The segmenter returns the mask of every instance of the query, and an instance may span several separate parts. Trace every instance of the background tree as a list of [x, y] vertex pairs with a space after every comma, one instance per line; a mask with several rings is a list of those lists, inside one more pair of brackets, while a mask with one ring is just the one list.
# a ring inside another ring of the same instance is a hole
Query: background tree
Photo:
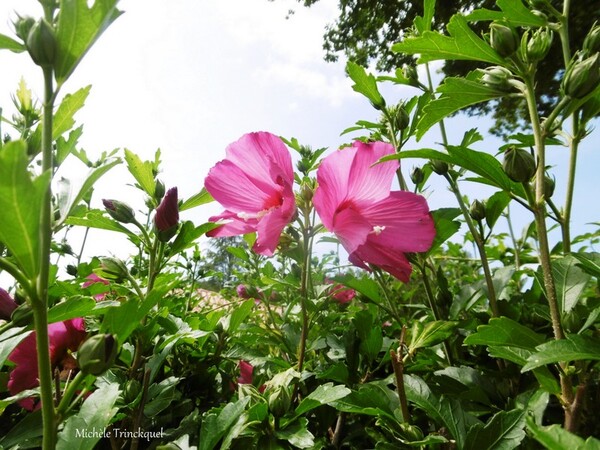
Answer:
[[[395, 53], [390, 49], [392, 44], [401, 40], [404, 34], [412, 28], [415, 17], [423, 15], [423, 0], [338, 0], [339, 16], [336, 21], [326, 27], [323, 46], [326, 61], [335, 62], [342, 53], [349, 59], [365, 67], [373, 63], [378, 71], [391, 72], [406, 64], [414, 64], [414, 56]], [[467, 109], [468, 115], [479, 115], [492, 113], [495, 123], [490, 132], [497, 135], [506, 136], [517, 130], [526, 116], [525, 104], [521, 99], [511, 98], [504, 98], [499, 101], [477, 104]], [[558, 94], [560, 77], [557, 76], [563, 65], [562, 60], [547, 58], [539, 64], [538, 101], [542, 114], [546, 115], [552, 109]], [[597, 0], [581, 0], [570, 10], [569, 21], [569, 29], [572, 48], [578, 48], [595, 21], [600, 21], [600, 11]], [[433, 29], [443, 31], [451, 16], [458, 12], [465, 12], [480, 8], [497, 9], [495, 0], [458, 0], [450, 2], [440, 0], [436, 4]], [[477, 63], [466, 61], [445, 61], [442, 71], [445, 76], [462, 76], [478, 67]], [[561, 12], [563, 8], [563, 0], [529, 0], [547, 13], [547, 3]], [[480, 34], [488, 33], [488, 22], [475, 24], [473, 28]], [[554, 39], [552, 53], [560, 54], [560, 39]], [[320, 0], [297, 0], [308, 8]]]

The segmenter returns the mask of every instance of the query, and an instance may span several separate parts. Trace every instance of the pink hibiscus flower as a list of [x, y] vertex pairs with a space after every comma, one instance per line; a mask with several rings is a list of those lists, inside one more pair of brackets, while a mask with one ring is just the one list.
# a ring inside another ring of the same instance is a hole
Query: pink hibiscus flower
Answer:
[[11, 320], [12, 313], [18, 306], [17, 304], [7, 291], [1, 288], [0, 289], [0, 319], [7, 320], [7, 321]]
[[[80, 286], [85, 289], [97, 283], [102, 283], [100, 284], [109, 285], [109, 281], [100, 277], [96, 273], [91, 273], [86, 277], [86, 281]], [[105, 298], [108, 293], [106, 292], [101, 292], [93, 296], [96, 301], [101, 301]]]
[[412, 268], [404, 254], [408, 252], [422, 252], [429, 249], [435, 236], [435, 228], [425, 198], [407, 191], [391, 191], [391, 186], [400, 162], [392, 161], [375, 164], [380, 158], [394, 153], [393, 147], [387, 143], [377, 142], [366, 144], [358, 141], [351, 147], [331, 154], [322, 161], [317, 173], [318, 186], [313, 199], [314, 205], [325, 227], [336, 235], [348, 253], [350, 262], [359, 267], [369, 270], [368, 264], [374, 265], [388, 272], [403, 282], [408, 282]]
[[[77, 368], [77, 364], [70, 352], [76, 351], [86, 335], [83, 318], [77, 318], [61, 322], [53, 323], [48, 326], [51, 364], [53, 369], [58, 368], [67, 378], [68, 372]], [[21, 391], [34, 388], [39, 386], [38, 373], [36, 334], [32, 332], [22, 341], [18, 345], [7, 358], [17, 366], [11, 371], [8, 383], [8, 389], [11, 395], [15, 395]], [[19, 402], [22, 407], [30, 411], [39, 406], [34, 398], [27, 398]]]
[[333, 285], [332, 286], [329, 291], [329, 296], [340, 304], [344, 305], [350, 303], [356, 295], [356, 291], [354, 289], [348, 288], [341, 284], [337, 283], [333, 280], [326, 278], [325, 283]]
[[218, 163], [210, 171], [205, 181], [205, 188], [226, 209], [222, 214], [209, 218], [211, 222], [222, 221], [222, 225], [206, 234], [212, 237], [233, 236], [256, 232], [257, 238], [252, 250], [262, 255], [271, 256], [278, 244], [282, 230], [292, 219], [296, 210], [293, 188], [294, 177], [290, 153], [279, 137], [267, 132], [258, 132], [244, 135], [237, 141], [229, 145], [226, 150], [226, 159]]

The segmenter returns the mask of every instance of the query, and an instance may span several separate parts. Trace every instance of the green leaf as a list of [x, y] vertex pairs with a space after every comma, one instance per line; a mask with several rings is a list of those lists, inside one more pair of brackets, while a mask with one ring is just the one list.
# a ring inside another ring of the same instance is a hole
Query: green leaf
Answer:
[[527, 427], [532, 436], [547, 449], [552, 450], [590, 450], [600, 448], [600, 441], [592, 437], [585, 441], [578, 436], [566, 430], [559, 425], [541, 426], [535, 423], [532, 417], [527, 417]]
[[155, 189], [155, 182], [154, 173], [155, 163], [150, 161], [142, 161], [139, 156], [127, 149], [125, 149], [125, 158], [129, 171], [136, 180], [141, 188], [152, 198], [154, 197]]
[[487, 325], [482, 325], [477, 328], [477, 332], [467, 336], [464, 342], [467, 345], [507, 346], [526, 349], [532, 351], [539, 345], [545, 342], [545, 338], [543, 335], [536, 333], [529, 328], [516, 322], [506, 317], [491, 318]]
[[346, 275], [342, 276], [337, 276], [332, 279], [356, 291], [375, 302], [381, 302], [381, 297], [379, 291], [379, 286], [376, 282], [371, 279], [367, 277], [360, 278], [350, 275]]
[[423, 16], [417, 16], [414, 21], [415, 27], [420, 34], [426, 31], [431, 31], [433, 16], [434, 18], [435, 6], [435, 0], [425, 0], [423, 6], [424, 11]]
[[352, 391], [343, 385], [338, 385], [334, 386], [333, 383], [326, 383], [321, 385], [301, 401], [295, 411], [295, 415], [299, 416], [319, 406], [336, 402], [348, 396]]
[[439, 398], [431, 392], [425, 381], [416, 376], [410, 375], [404, 375], [404, 382], [407, 400], [421, 409], [435, 422], [440, 426], [445, 426], [448, 430], [450, 434], [456, 441], [458, 448], [463, 448], [467, 427], [480, 422], [465, 412], [458, 401], [449, 399], [444, 397]]
[[121, 159], [117, 159], [93, 170], [85, 180], [79, 191], [73, 200], [65, 216], [60, 219], [55, 225], [56, 230], [60, 227], [73, 211], [77, 207], [97, 181], [115, 166], [121, 163]]
[[458, 322], [446, 321], [441, 320], [437, 321], [429, 322], [424, 325], [420, 322], [414, 322], [411, 334], [411, 341], [408, 347], [409, 354], [414, 354], [417, 349], [436, 345], [442, 342], [453, 334], [458, 325]]
[[[0, 400], [0, 415], [3, 413], [7, 406], [14, 403], [27, 398], [34, 396], [39, 396], [39, 389], [29, 389], [20, 392], [16, 395], [1, 399]], [[1, 446], [1, 441], [0, 444]]]
[[103, 385], [95, 391], [85, 400], [77, 414], [68, 418], [65, 423], [63, 430], [58, 435], [57, 450], [92, 450], [103, 435], [103, 431], [110, 423], [118, 408], [114, 406], [120, 394], [119, 386], [115, 383]]
[[446, 78], [442, 84], [437, 88], [437, 92], [443, 94], [427, 104], [423, 110], [424, 113], [418, 121], [416, 139], [420, 140], [431, 127], [445, 118], [462, 109], [468, 106], [501, 97], [506, 95], [506, 92], [497, 90], [485, 85], [479, 81], [483, 74], [473, 71], [466, 78], [458, 77], [454, 77]]
[[577, 259], [567, 254], [566, 256], [552, 262], [552, 271], [556, 286], [556, 291], [560, 307], [562, 313], [568, 313], [576, 306], [584, 291], [591, 277], [577, 266]]
[[71, 298], [52, 307], [48, 312], [48, 322], [50, 323], [59, 322], [78, 317], [83, 317], [90, 314], [96, 307], [96, 302], [92, 297], [79, 297]]
[[241, 399], [234, 403], [228, 403], [218, 414], [212, 410], [207, 413], [203, 418], [200, 433], [198, 450], [213, 450], [219, 441], [235, 423], [241, 415], [250, 400], [249, 396]]
[[0, 33], [0, 49], [6, 49], [18, 53], [22, 52], [26, 50], [25, 46], [10, 37]]
[[83, 107], [91, 89], [91, 85], [88, 86], [80, 89], [74, 93], [66, 95], [57, 109], [54, 116], [52, 131], [52, 138], [55, 140], [74, 127], [75, 121], [73, 115]]
[[48, 172], [36, 178], [32, 179], [28, 170], [29, 160], [27, 154], [26, 144], [21, 141], [13, 141], [4, 145], [0, 152], [0, 239], [10, 251], [23, 271], [29, 279], [34, 279], [38, 271], [39, 261], [39, 228], [42, 202], [44, 194], [49, 185], [50, 173]]
[[20, 446], [26, 442], [30, 442], [35, 443], [35, 440], [43, 435], [43, 430], [41, 409], [29, 413], [4, 436], [0, 438], [0, 445], [3, 448], [15, 448]]
[[60, 86], [71, 74], [85, 54], [104, 31], [121, 13], [116, 7], [118, 0], [95, 0], [90, 8], [87, 0], [60, 0], [60, 12], [56, 31], [57, 47], [57, 59], [55, 63], [55, 77], [57, 82]]
[[287, 425], [284, 429], [275, 431], [275, 436], [280, 439], [288, 441], [295, 448], [310, 448], [314, 446], [314, 437], [307, 428], [309, 420], [303, 417]]
[[176, 388], [180, 379], [172, 376], [152, 385], [148, 388], [148, 401], [144, 407], [144, 415], [149, 418], [154, 418], [159, 414], [166, 409], [175, 401], [181, 397], [181, 393]]
[[434, 222], [436, 230], [436, 234], [434, 240], [430, 249], [428, 250], [427, 255], [431, 254], [460, 229], [461, 223], [454, 219], [461, 214], [460, 208], [443, 208], [431, 212]]
[[466, 440], [465, 450], [493, 449], [496, 450], [510, 450], [518, 447], [525, 436], [525, 411], [517, 409], [510, 411], [501, 411], [496, 414], [484, 425], [478, 424], [469, 429]]
[[179, 207], [179, 211], [183, 211], [185, 210], [194, 208], [214, 201], [213, 197], [210, 194], [204, 187], [200, 192], [194, 195], [183, 202]]
[[4, 366], [4, 363], [10, 354], [17, 345], [24, 339], [28, 336], [29, 332], [24, 332], [27, 327], [14, 327], [9, 329], [0, 335], [0, 367]]
[[88, 210], [85, 215], [85, 217], [70, 216], [66, 218], [64, 222], [68, 225], [75, 225], [112, 231], [120, 232], [126, 234], [134, 243], [139, 241], [138, 236], [122, 225], [114, 220], [103, 215], [103, 212], [99, 210]]
[[399, 406], [399, 402], [397, 394], [387, 386], [385, 381], [381, 380], [360, 385], [358, 391], [353, 391], [346, 396], [340, 399], [330, 403], [330, 405], [340, 411], [379, 417], [384, 416], [389, 418], [395, 420], [394, 412]]
[[566, 361], [589, 360], [600, 360], [600, 340], [594, 337], [581, 335], [571, 335], [563, 339], [550, 341], [536, 347], [537, 351], [528, 358], [527, 364], [522, 369], [522, 373], [548, 364]]
[[372, 104], [374, 106], [379, 109], [385, 105], [385, 102], [378, 89], [376, 80], [374, 76], [367, 73], [363, 67], [353, 62], [349, 61], [346, 66], [346, 71], [355, 84], [352, 86], [353, 90], [364, 95]]
[[229, 323], [226, 328], [229, 333], [233, 333], [241, 325], [251, 312], [255, 305], [255, 299], [249, 299], [244, 302], [239, 306], [236, 307], [229, 317]]
[[593, 252], [591, 253], [580, 252], [570, 254], [579, 261], [578, 266], [582, 268], [586, 272], [591, 275], [597, 278], [600, 278], [600, 253]]
[[506, 208], [510, 202], [511, 198], [505, 191], [500, 191], [495, 193], [489, 198], [487, 200], [485, 204], [486, 223], [490, 229], [494, 226], [498, 219]]
[[209, 231], [217, 227], [217, 224], [209, 222], [196, 227], [194, 225], [191, 221], [184, 221], [175, 239], [171, 245], [171, 249], [170, 256], [174, 256], [193, 245], [195, 241]]
[[499, 0], [495, 3], [502, 11], [497, 11], [485, 9], [477, 9], [470, 13], [466, 18], [470, 21], [476, 22], [483, 21], [506, 21], [514, 26], [529, 27], [540, 27], [546, 25], [546, 20], [535, 14], [523, 4], [522, 0]]
[[505, 60], [494, 51], [492, 47], [471, 30], [464, 16], [454, 15], [450, 20], [447, 27], [450, 36], [445, 36], [437, 32], [426, 31], [420, 36], [407, 38], [403, 41], [392, 46], [392, 51], [410, 54], [421, 54], [417, 62], [424, 63], [435, 60], [469, 60], [487, 62], [492, 64], [503, 65]]
[[63, 136], [59, 136], [56, 140], [57, 153], [56, 156], [56, 163], [59, 167], [64, 161], [71, 153], [76, 152], [76, 147], [77, 143], [83, 132], [83, 126], [80, 126], [70, 132], [67, 140]]

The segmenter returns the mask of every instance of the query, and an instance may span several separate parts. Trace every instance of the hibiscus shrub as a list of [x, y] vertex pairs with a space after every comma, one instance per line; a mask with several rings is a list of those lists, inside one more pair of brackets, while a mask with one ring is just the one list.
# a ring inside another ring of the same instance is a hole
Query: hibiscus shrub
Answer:
[[[599, 242], [600, 230], [573, 237], [570, 229], [578, 151], [600, 109], [600, 27], [594, 25], [580, 48], [569, 50], [568, 18], [547, 2], [499, 1], [495, 10], [479, 9], [451, 18], [446, 36], [431, 30], [435, 2], [424, 1], [424, 14], [393, 50], [419, 56], [419, 63], [448, 58], [477, 61], [482, 66], [465, 77], [447, 79], [436, 89], [423, 83], [414, 66], [379, 79], [352, 62], [346, 68], [356, 90], [382, 115], [379, 122], [362, 121], [346, 131], [363, 135], [336, 151], [314, 150], [266, 131], [246, 134], [226, 148], [224, 159], [211, 169], [198, 193], [185, 199], [160, 180], [160, 151], [148, 162], [130, 151], [105, 153], [95, 162], [76, 144], [81, 134], [73, 116], [86, 99], [88, 88], [60, 98], [59, 93], [89, 47], [119, 14], [115, 0], [76, 2], [44, 2], [45, 19], [17, 18], [15, 38], [0, 35], [0, 48], [27, 52], [46, 77], [44, 100], [40, 109], [23, 81], [14, 95], [16, 110], [12, 121], [19, 138], [8, 135], [0, 145], [0, 352], [0, 448], [105, 448], [256, 449], [537, 448], [597, 448], [600, 427], [592, 411], [600, 396], [599, 255], [588, 249]], [[406, 149], [450, 115], [474, 103], [512, 96], [528, 110], [530, 122], [492, 153], [480, 150], [486, 143], [476, 130], [465, 130], [460, 142], [450, 142], [443, 131], [440, 148]], [[113, 167], [125, 163], [137, 194], [135, 209], [120, 199], [103, 199], [98, 209], [92, 186]], [[109, 248], [89, 259], [70, 232], [74, 226], [122, 235], [134, 251]], [[551, 39], [561, 40], [565, 65], [560, 92], [535, 92], [537, 67], [544, 58], [556, 58]], [[76, 195], [66, 197], [55, 174], [68, 157], [89, 167], [90, 173]], [[416, 96], [389, 106], [378, 88], [385, 82], [411, 86]], [[564, 144], [571, 153], [570, 168], [547, 167], [547, 145]], [[185, 218], [189, 211], [212, 201], [222, 204], [223, 212], [198, 225]], [[427, 199], [438, 194], [429, 186], [442, 180], [457, 202], [431, 211]], [[560, 171], [567, 172], [565, 205], [558, 207], [552, 195]], [[521, 236], [514, 235], [513, 222], [517, 207], [530, 223]], [[538, 117], [538, 96], [555, 103], [549, 117]], [[490, 24], [489, 35], [477, 36], [468, 26], [473, 21]], [[466, 180], [480, 186], [471, 202], [461, 191]], [[400, 160], [409, 158], [424, 161], [408, 175]], [[548, 234], [552, 226], [559, 228], [560, 238]]]

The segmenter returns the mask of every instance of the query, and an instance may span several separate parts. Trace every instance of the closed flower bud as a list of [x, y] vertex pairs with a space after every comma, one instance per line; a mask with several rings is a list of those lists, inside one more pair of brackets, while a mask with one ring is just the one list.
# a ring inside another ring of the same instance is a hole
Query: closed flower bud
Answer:
[[156, 180], [155, 188], [154, 197], [157, 202], [161, 201], [165, 194], [165, 185], [160, 180]]
[[549, 51], [552, 44], [553, 36], [552, 30], [545, 28], [538, 28], [531, 36], [529, 32], [524, 33], [521, 43], [521, 50], [524, 60], [531, 63], [539, 61], [545, 58]]
[[600, 52], [600, 26], [598, 23], [594, 23], [594, 25], [590, 31], [587, 35], [584, 40], [583, 46], [583, 50], [586, 55], [592, 55], [596, 53]]
[[17, 304], [8, 292], [0, 287], [0, 319], [9, 321], [13, 312], [18, 306]]
[[101, 264], [99, 268], [94, 270], [97, 275], [102, 278], [119, 282], [128, 277], [129, 273], [127, 268], [124, 263], [124, 262], [117, 258], [112, 257], [109, 257], [101, 259]]
[[486, 211], [485, 204], [478, 200], [476, 200], [472, 202], [469, 210], [469, 214], [472, 219], [478, 222], [482, 221], [486, 216]]
[[555, 189], [555, 180], [546, 175], [544, 178], [543, 189], [544, 187], [544, 196], [547, 200], [548, 199], [552, 197]]
[[66, 273], [72, 276], [77, 276], [78, 272], [78, 268], [75, 266], [70, 264], [66, 266]]
[[504, 170], [508, 177], [515, 182], [526, 183], [535, 175], [536, 169], [536, 163], [534, 158], [530, 153], [523, 149], [512, 146], [505, 151], [503, 165]]
[[134, 211], [130, 206], [125, 203], [115, 200], [107, 199], [103, 199], [102, 202], [106, 210], [110, 216], [119, 222], [124, 224], [131, 223], [135, 223], [135, 215]]
[[268, 399], [268, 405], [270, 410], [274, 417], [280, 417], [284, 416], [289, 409], [291, 404], [291, 395], [288, 386], [278, 386], [274, 391], [269, 394]]
[[53, 28], [48, 22], [43, 19], [41, 19], [34, 24], [29, 31], [26, 42], [27, 49], [34, 63], [42, 67], [49, 67], [53, 65], [56, 57], [56, 48], [57, 46], [56, 39]]
[[489, 87], [500, 91], [507, 92], [513, 90], [513, 86], [510, 82], [513, 80], [513, 76], [511, 72], [507, 69], [503, 67], [499, 66], [491, 66], [491, 67], [481, 70], [483, 74], [481, 81], [483, 84]]
[[32, 323], [33, 319], [33, 313], [31, 308], [29, 304], [23, 303], [13, 310], [11, 315], [11, 319], [12, 323], [16, 326], [26, 326]]
[[416, 86], [420, 85], [419, 84], [418, 78], [418, 74], [415, 66], [411, 65], [405, 65], [402, 70], [403, 72], [404, 77], [408, 79], [409, 80], [411, 85]]
[[156, 210], [154, 221], [157, 232], [158, 239], [163, 242], [167, 242], [176, 234], [179, 220], [178, 192], [176, 187], [175, 187], [168, 190], [162, 201]]
[[81, 371], [86, 374], [101, 375], [113, 366], [118, 352], [118, 345], [114, 338], [111, 334], [99, 334], [91, 337], [82, 343], [77, 352], [77, 359], [78, 365]]
[[33, 26], [36, 22], [34, 18], [28, 16], [24, 17], [18, 16], [18, 19], [14, 23], [15, 31], [16, 35], [20, 38], [26, 43], [30, 31]]
[[517, 49], [519, 45], [519, 37], [517, 31], [512, 27], [510, 25], [497, 22], [493, 22], [490, 26], [490, 43], [492, 47], [500, 56], [505, 57], [511, 56]]
[[423, 182], [424, 178], [424, 174], [421, 168], [418, 167], [414, 167], [410, 174], [410, 177], [413, 183], [418, 186], [419, 185]]
[[408, 127], [410, 123], [410, 118], [408, 114], [402, 105], [398, 105], [394, 112], [395, 129], [401, 131]]
[[447, 163], [443, 161], [435, 159], [430, 161], [430, 162], [432, 169], [436, 174], [441, 175], [445, 175], [448, 171], [449, 167]]
[[583, 98], [594, 90], [598, 85], [600, 81], [600, 53], [595, 53], [594, 55], [582, 60], [577, 57], [570, 63], [564, 75], [561, 86], [565, 94], [573, 98]]
[[302, 183], [300, 194], [301, 194], [301, 198], [307, 202], [311, 202], [314, 194], [314, 190], [313, 187], [308, 184], [304, 183], [303, 185]]

